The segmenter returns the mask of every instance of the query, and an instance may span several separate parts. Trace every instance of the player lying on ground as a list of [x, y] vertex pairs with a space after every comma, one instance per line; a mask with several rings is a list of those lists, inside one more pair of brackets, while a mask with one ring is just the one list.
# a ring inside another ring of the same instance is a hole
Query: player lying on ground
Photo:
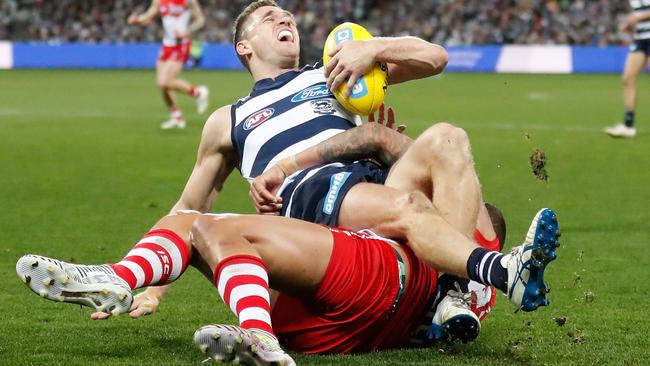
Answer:
[[[234, 40], [238, 54], [256, 82], [250, 95], [229, 106], [220, 107], [207, 121], [202, 136], [196, 163], [179, 200], [170, 212], [182, 209], [209, 211], [228, 176], [236, 166], [243, 177], [250, 181], [279, 162], [324, 142], [318, 160], [310, 160], [308, 165], [295, 165], [298, 170], [278, 194], [284, 199], [281, 214], [328, 225], [348, 227], [352, 229], [373, 228], [384, 236], [412, 241], [421, 241], [437, 233], [427, 228], [436, 226], [425, 218], [416, 226], [408, 227], [395, 224], [402, 214], [396, 203], [411, 191], [418, 190], [433, 200], [446, 222], [471, 238], [476, 227], [488, 243], [496, 238], [488, 215], [480, 201], [480, 187], [474, 171], [466, 135], [463, 131], [448, 124], [439, 124], [429, 129], [413, 143], [400, 134], [387, 138], [388, 132], [372, 125], [365, 125], [355, 129], [359, 119], [345, 110], [336, 100], [326, 85], [335, 87], [342, 77], [361, 75], [376, 62], [385, 62], [388, 68], [390, 85], [440, 73], [446, 65], [447, 55], [443, 48], [415, 37], [377, 38], [369, 41], [344, 43], [330, 62], [338, 67], [331, 70], [315, 67], [298, 68], [299, 52], [299, 37], [293, 16], [270, 1], [257, 1], [245, 9], [236, 21]], [[354, 161], [364, 156], [368, 145], [356, 144], [365, 136], [388, 142], [376, 157], [383, 166], [367, 161]], [[461, 212], [453, 210], [456, 201], [467, 198], [473, 202], [476, 196], [479, 200]], [[167, 287], [148, 289], [146, 296], [155, 299], [162, 299]], [[446, 254], [458, 269], [464, 264], [455, 250]], [[417, 254], [436, 250], [422, 243]], [[453, 183], [442, 183], [447, 178], [453, 179]], [[472, 248], [461, 248], [459, 252], [466, 252]], [[278, 209], [276, 201], [271, 209]], [[462, 190], [467, 196], [458, 195]]]
[[157, 86], [161, 89], [164, 101], [170, 112], [170, 119], [162, 123], [161, 128], [165, 129], [174, 128], [182, 128], [186, 127], [186, 122], [174, 96], [174, 92], [182, 92], [196, 99], [198, 113], [202, 115], [207, 109], [209, 100], [208, 96], [209, 92], [206, 86], [195, 87], [185, 80], [178, 78], [190, 54], [191, 38], [194, 33], [204, 26], [205, 20], [201, 7], [198, 0], [152, 0], [148, 9], [142, 14], [132, 13], [127, 20], [129, 24], [145, 26], [153, 22], [158, 14], [161, 18], [164, 31], [163, 42], [156, 65]]
[[[195, 334], [195, 344], [213, 360], [267, 365], [273, 362], [294, 363], [279, 345], [294, 351], [308, 353], [357, 353], [396, 347], [406, 347], [428, 311], [436, 295], [438, 272], [415, 255], [411, 248], [369, 233], [357, 233], [343, 229], [334, 229], [298, 220], [270, 216], [207, 215], [188, 212], [162, 218], [119, 263], [94, 266], [76, 265], [34, 255], [21, 256], [16, 266], [17, 274], [35, 292], [51, 300], [78, 303], [116, 314], [129, 311], [133, 289], [144, 286], [168, 283], [180, 277], [190, 262], [214, 283], [225, 303], [238, 317], [240, 326], [212, 325], [201, 328]], [[555, 258], [559, 232], [555, 215], [550, 209], [542, 209], [535, 215], [523, 245], [514, 248], [510, 254], [490, 253], [494, 257], [476, 266], [481, 283], [493, 284], [506, 294], [515, 307], [531, 310], [546, 302], [547, 288], [543, 278], [546, 265]], [[400, 203], [412, 213], [404, 217], [405, 225], [417, 220], [420, 213], [438, 217], [437, 211], [422, 193], [414, 193]], [[463, 240], [465, 246], [477, 246], [470, 239], [449, 231], [449, 226], [441, 226], [437, 237], [431, 239], [440, 247], [455, 247], [459, 244], [448, 240]], [[486, 267], [501, 267], [499, 272], [489, 272]], [[466, 259], [468, 269], [475, 265], [470, 257]], [[463, 300], [462, 294], [451, 294], [458, 302]], [[449, 306], [444, 301], [439, 307]]]

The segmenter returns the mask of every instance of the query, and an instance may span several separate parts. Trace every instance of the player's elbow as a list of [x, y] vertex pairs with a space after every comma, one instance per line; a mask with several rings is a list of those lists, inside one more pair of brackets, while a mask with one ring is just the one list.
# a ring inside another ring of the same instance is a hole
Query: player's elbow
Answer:
[[431, 73], [431, 75], [436, 75], [440, 73], [444, 70], [448, 63], [448, 53], [443, 47], [436, 45], [432, 45], [432, 49], [431, 49], [429, 62]]

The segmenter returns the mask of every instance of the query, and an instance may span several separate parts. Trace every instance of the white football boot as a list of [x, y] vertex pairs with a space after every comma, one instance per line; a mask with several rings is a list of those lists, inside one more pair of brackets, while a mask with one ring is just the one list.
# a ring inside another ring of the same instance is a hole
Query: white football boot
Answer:
[[449, 290], [446, 295], [437, 306], [429, 332], [429, 339], [436, 341], [444, 340], [451, 341], [459, 340], [465, 343], [470, 342], [476, 339], [480, 332], [480, 321], [477, 315], [471, 309], [472, 300], [471, 293], [463, 293], [457, 283], [455, 283], [457, 291]]
[[198, 95], [196, 99], [197, 103], [197, 111], [199, 114], [203, 114], [207, 109], [209, 104], [209, 89], [205, 86], [199, 86], [198, 88], [197, 86], [198, 94]]
[[218, 363], [227, 362], [255, 366], [268, 366], [272, 365], [289, 366], [296, 366], [295, 362], [280, 346], [276, 338], [262, 332], [250, 331], [237, 326], [227, 325], [215, 324], [204, 326], [197, 330], [194, 335], [194, 342], [201, 352], [205, 354], [209, 357], [206, 361], [213, 360]]
[[166, 121], [161, 124], [161, 129], [170, 129], [175, 128], [184, 129], [186, 126], [186, 122], [184, 119], [180, 119], [172, 117], [170, 119]]
[[549, 305], [546, 295], [550, 290], [544, 282], [544, 272], [547, 264], [556, 258], [556, 250], [560, 245], [558, 240], [560, 233], [556, 215], [551, 209], [545, 208], [539, 211], [533, 219], [525, 240], [521, 246], [513, 248], [511, 253], [502, 257], [502, 264], [508, 269], [508, 286], [507, 297], [518, 308], [524, 311], [532, 311], [541, 306]]
[[629, 127], [622, 123], [618, 124], [604, 129], [604, 132], [613, 137], [631, 138], [636, 136], [636, 129], [633, 127]]
[[74, 303], [91, 307], [98, 311], [106, 312], [115, 315], [129, 311], [133, 299], [131, 290], [128, 284], [114, 273], [108, 265], [90, 266], [72, 264], [50, 258], [34, 255], [25, 255], [19, 259], [16, 265], [16, 271], [19, 277], [36, 293], [42, 297], [54, 301]]

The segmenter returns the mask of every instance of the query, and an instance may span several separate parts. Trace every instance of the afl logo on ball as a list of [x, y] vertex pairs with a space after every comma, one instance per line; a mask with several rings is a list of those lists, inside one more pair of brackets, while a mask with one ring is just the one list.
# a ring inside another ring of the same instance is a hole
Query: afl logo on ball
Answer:
[[243, 130], [249, 130], [254, 128], [261, 124], [265, 121], [269, 119], [274, 113], [274, 108], [267, 108], [255, 113], [248, 118], [244, 123]]

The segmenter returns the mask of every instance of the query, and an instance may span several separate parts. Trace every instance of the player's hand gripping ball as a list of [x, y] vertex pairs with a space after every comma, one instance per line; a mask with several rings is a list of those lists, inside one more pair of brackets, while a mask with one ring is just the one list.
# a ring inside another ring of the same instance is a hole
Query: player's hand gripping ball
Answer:
[[[346, 83], [342, 83], [333, 93], [340, 104], [344, 106], [350, 112], [361, 115], [368, 115], [374, 113], [384, 101], [387, 87], [387, 69], [385, 64], [377, 63], [374, 67], [362, 76], [358, 78], [348, 98], [344, 97], [347, 88]], [[329, 52], [337, 45], [349, 40], [366, 40], [372, 38], [372, 35], [363, 27], [357, 24], [347, 22], [335, 27], [329, 34], [325, 42], [323, 53], [323, 62], [326, 66], [330, 59]]]

